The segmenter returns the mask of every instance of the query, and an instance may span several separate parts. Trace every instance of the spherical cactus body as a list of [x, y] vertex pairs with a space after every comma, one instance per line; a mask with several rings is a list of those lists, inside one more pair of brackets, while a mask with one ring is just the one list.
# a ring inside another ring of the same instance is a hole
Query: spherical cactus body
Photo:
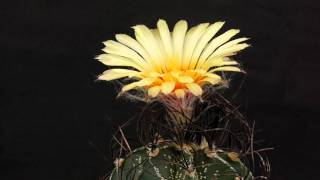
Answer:
[[219, 150], [211, 150], [207, 147], [201, 147], [195, 144], [189, 145], [177, 145], [173, 143], [167, 143], [153, 148], [145, 147], [138, 148], [132, 152], [124, 159], [117, 159], [115, 162], [116, 167], [110, 176], [110, 180], [205, 180], [203, 179], [212, 180], [253, 180], [251, 173], [247, 168], [240, 160], [237, 153], [231, 152], [226, 152]]

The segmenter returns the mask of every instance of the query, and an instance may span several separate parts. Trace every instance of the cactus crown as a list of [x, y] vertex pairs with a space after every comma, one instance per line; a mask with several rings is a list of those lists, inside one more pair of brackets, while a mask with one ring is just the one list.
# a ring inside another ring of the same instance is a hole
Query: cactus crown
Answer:
[[215, 179], [216, 180], [238, 180], [242, 179], [249, 180], [253, 180], [253, 177], [251, 173], [247, 168], [240, 160], [237, 153], [233, 152], [225, 152], [221, 150], [209, 149], [208, 146], [201, 146], [194, 144], [185, 144], [181, 146], [171, 142], [160, 142], [155, 148], [145, 147], [138, 148], [131, 153], [124, 159], [116, 159], [115, 163], [116, 167], [113, 171], [109, 178], [111, 180], [132, 179], [147, 180], [202, 180], [206, 179], [209, 180]]

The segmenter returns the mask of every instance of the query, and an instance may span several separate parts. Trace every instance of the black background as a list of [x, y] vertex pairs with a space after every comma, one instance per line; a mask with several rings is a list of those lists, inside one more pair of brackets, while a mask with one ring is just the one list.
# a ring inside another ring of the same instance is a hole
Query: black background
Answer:
[[[320, 173], [318, 169], [320, 144], [318, 139], [320, 124], [319, 114], [320, 96], [319, 74], [320, 66], [318, 55], [320, 34], [320, 7], [317, 1], [268, 0], [246, 1], [235, 0], [179, 1], [145, 1], [93, 0], [88, 1], [72, 0], [30, 0], [18, 2], [11, 1], [5, 2], [1, 1], [0, 10], [0, 81], [0, 179], [29, 180], [45, 179], [50, 180], [86, 180], [97, 179], [106, 173], [111, 164], [111, 160], [105, 160], [94, 146], [109, 158], [107, 149], [113, 130], [107, 118], [121, 123], [140, 110], [136, 104], [127, 102], [122, 99], [115, 99], [116, 93], [113, 83], [95, 82], [96, 76], [107, 67], [93, 60], [94, 56], [101, 53], [102, 41], [113, 38], [116, 33], [132, 33], [130, 26], [140, 23], [150, 26], [154, 26], [158, 18], [165, 18], [171, 26], [179, 19], [186, 19], [192, 25], [202, 22], [227, 21], [224, 29], [241, 28], [241, 35], [250, 37], [252, 46], [238, 57], [249, 74], [240, 93], [241, 100], [237, 103], [242, 104], [249, 119], [256, 122], [256, 127], [263, 130], [260, 136], [266, 141], [266, 146], [276, 148], [271, 154], [272, 168], [272, 180], [291, 180], [296, 179], [315, 180], [320, 179]], [[135, 137], [134, 130], [127, 130], [130, 136]]]

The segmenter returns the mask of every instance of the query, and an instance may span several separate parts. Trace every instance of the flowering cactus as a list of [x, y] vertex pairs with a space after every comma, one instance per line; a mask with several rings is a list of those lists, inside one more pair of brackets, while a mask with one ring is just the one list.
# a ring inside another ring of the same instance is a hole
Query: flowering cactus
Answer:
[[[233, 142], [227, 148], [223, 147], [226, 143], [225, 132], [229, 132], [231, 120], [227, 120], [230, 114], [235, 114], [233, 109], [228, 109], [229, 103], [207, 102], [209, 96], [217, 100], [219, 96], [215, 92], [222, 88], [227, 86], [228, 81], [226, 73], [231, 72], [244, 72], [239, 66], [238, 62], [230, 58], [249, 46], [245, 41], [249, 38], [238, 38], [231, 40], [240, 31], [234, 28], [219, 35], [216, 35], [225, 22], [203, 23], [190, 28], [185, 20], [179, 20], [170, 32], [166, 21], [160, 19], [157, 23], [157, 28], [151, 29], [143, 25], [133, 26], [135, 38], [122, 34], [115, 35], [116, 41], [110, 40], [103, 42], [105, 46], [102, 50], [105, 52], [95, 58], [111, 68], [101, 74], [97, 79], [108, 81], [120, 79], [124, 85], [120, 91], [119, 95], [127, 95], [144, 101], [148, 104], [156, 102], [166, 108], [163, 114], [158, 108], [150, 116], [142, 115], [146, 120], [141, 121], [149, 127], [139, 129], [137, 133], [144, 132], [146, 136], [143, 146], [132, 151], [128, 148], [128, 152], [115, 160], [115, 166], [109, 178], [113, 180], [131, 179], [166, 180], [190, 179], [227, 180], [253, 179], [251, 172], [241, 160], [243, 155], [253, 152], [251, 148], [251, 131], [246, 121], [241, 121], [245, 126], [245, 133], [246, 140], [239, 140], [241, 147], [234, 148]], [[217, 106], [218, 110], [211, 114], [207, 113], [206, 119], [201, 121], [202, 114], [206, 114], [205, 109]], [[154, 118], [157, 112], [161, 113], [159, 119], [150, 124], [148, 119]], [[155, 140], [151, 138], [163, 135], [164, 131], [167, 135], [164, 141], [162, 138]], [[129, 147], [129, 143], [124, 138], [125, 145]], [[162, 127], [169, 127], [161, 133]], [[121, 150], [125, 146], [121, 143]], [[237, 118], [243, 117], [237, 114]], [[218, 118], [213, 118], [216, 114]]]

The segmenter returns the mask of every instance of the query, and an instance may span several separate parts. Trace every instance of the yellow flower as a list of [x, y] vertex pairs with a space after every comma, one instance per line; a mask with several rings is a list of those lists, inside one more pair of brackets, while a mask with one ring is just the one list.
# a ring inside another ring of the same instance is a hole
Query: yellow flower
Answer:
[[121, 93], [137, 88], [145, 90], [150, 97], [156, 97], [161, 94], [164, 95], [173, 95], [179, 98], [183, 98], [189, 92], [195, 96], [200, 96], [203, 92], [203, 87], [205, 84], [214, 85], [218, 85], [224, 80], [217, 72], [225, 71], [241, 72], [237, 62], [228, 58], [234, 55], [239, 51], [249, 46], [247, 43], [242, 43], [249, 38], [240, 38], [229, 41], [234, 36], [239, 33], [239, 29], [231, 29], [218, 36], [215, 36], [225, 22], [218, 22], [211, 24], [207, 23], [203, 23], [193, 27], [188, 30], [188, 26], [186, 20], [181, 20], [176, 23], [171, 33], [166, 22], [160, 19], [157, 23], [157, 29], [150, 29], [144, 25], [137, 25], [133, 27], [135, 35], [135, 39], [125, 34], [117, 34], [115, 37], [117, 41], [110, 40], [103, 42], [106, 47], [102, 49], [105, 53], [98, 56], [96, 59], [112, 68], [104, 72], [97, 79], [108, 81], [123, 78], [131, 78], [133, 82], [122, 87]]

